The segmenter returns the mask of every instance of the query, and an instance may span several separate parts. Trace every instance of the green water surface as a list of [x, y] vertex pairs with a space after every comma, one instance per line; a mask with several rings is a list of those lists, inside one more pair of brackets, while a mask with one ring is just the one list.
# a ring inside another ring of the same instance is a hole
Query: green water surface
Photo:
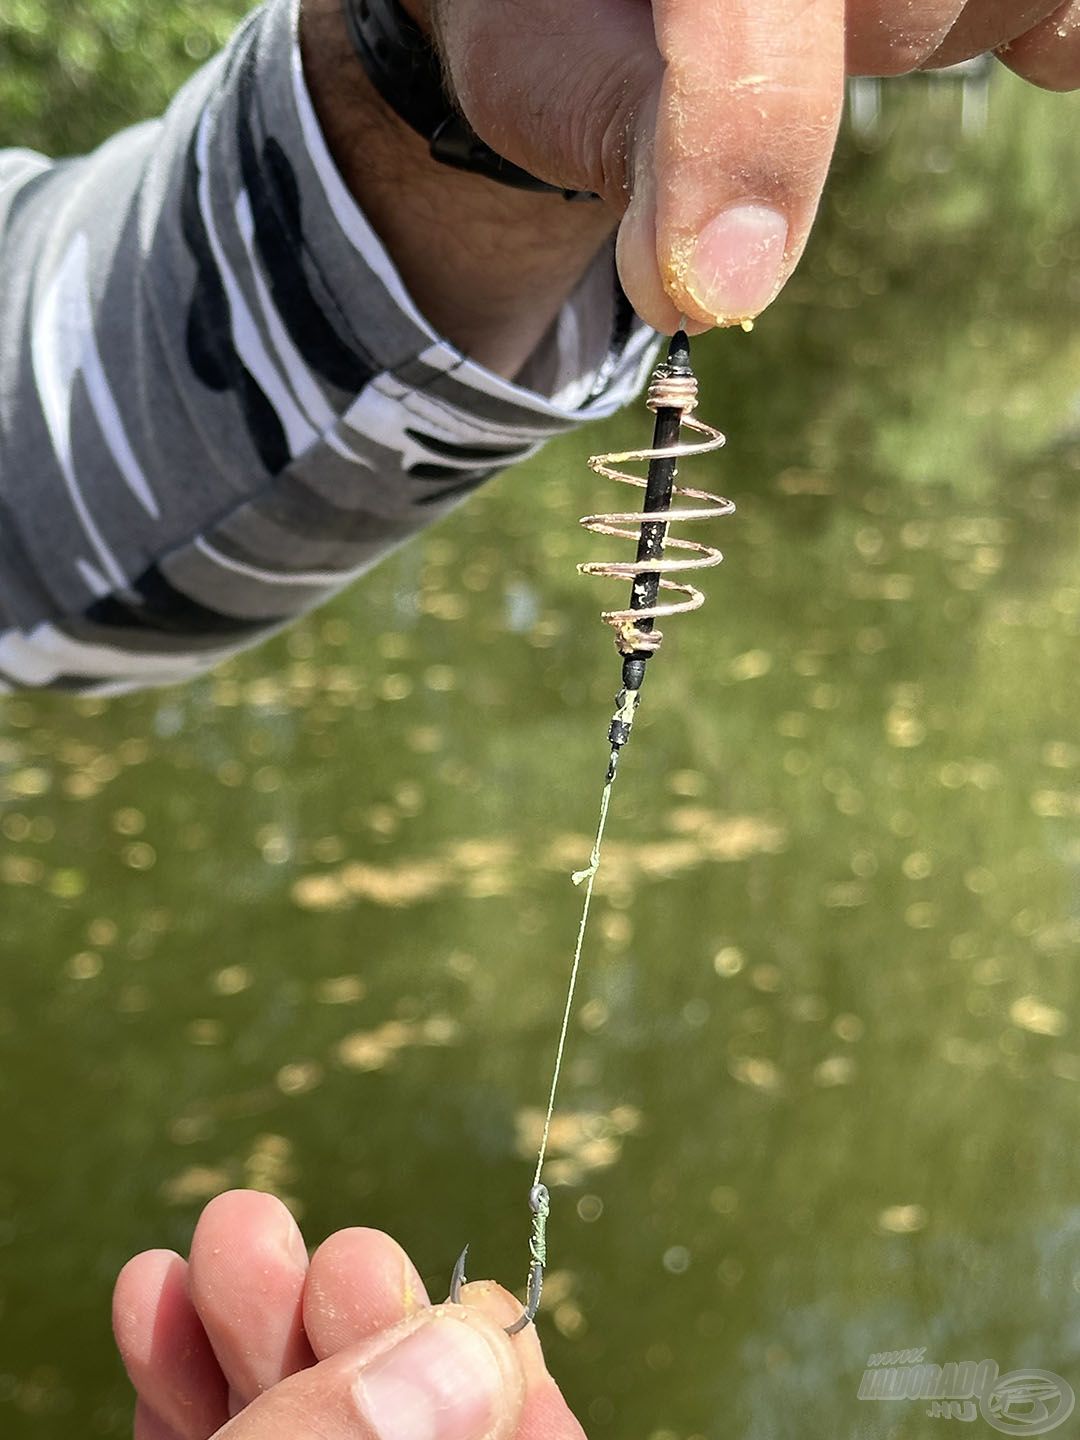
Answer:
[[[960, 135], [953, 91], [902, 90], [873, 146], [844, 145], [805, 267], [755, 334], [714, 336], [698, 345], [704, 414], [728, 432], [728, 450], [694, 475], [737, 501], [703, 613], [669, 625], [617, 783], [552, 1153], [551, 1277], [540, 1326], [552, 1365], [591, 1436], [635, 1440], [926, 1437], [957, 1431], [916, 1403], [856, 1398], [868, 1353], [924, 1345], [929, 1358], [1051, 1369], [1080, 1389], [1080, 981], [1080, 547], [1080, 108], [999, 79], [985, 135]], [[619, 665], [597, 610], [615, 596], [574, 568], [604, 550], [575, 519], [623, 499], [583, 466], [589, 451], [639, 443], [649, 418], [640, 410], [550, 448], [293, 632], [186, 688], [107, 701], [31, 695], [0, 702], [0, 1435], [25, 1440], [129, 1434], [131, 1402], [107, 1332], [111, 1278], [137, 1248], [187, 1245], [200, 1206], [221, 1188], [254, 1184], [286, 1197], [313, 1243], [345, 1224], [385, 1226], [409, 1248], [435, 1295], [467, 1239], [475, 1274], [524, 1279], [531, 1165], [580, 901], [567, 876], [587, 858]], [[29, 57], [24, 74], [67, 97], [53, 118], [60, 144], [77, 102]]]

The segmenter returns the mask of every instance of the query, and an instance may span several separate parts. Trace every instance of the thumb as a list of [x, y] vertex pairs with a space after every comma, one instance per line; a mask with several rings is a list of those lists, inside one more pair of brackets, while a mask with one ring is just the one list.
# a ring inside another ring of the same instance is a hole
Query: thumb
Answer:
[[348, 1349], [286, 1379], [263, 1394], [217, 1433], [215, 1440], [507, 1440], [517, 1427], [524, 1391], [524, 1378], [510, 1340], [494, 1321], [463, 1307], [446, 1305], [423, 1311], [371, 1340]]
[[696, 322], [728, 324], [753, 317], [772, 300], [790, 274], [804, 247], [829, 165], [842, 106], [844, 74], [844, 0], [652, 0], [657, 45], [666, 65], [658, 97], [653, 141], [634, 148], [633, 197], [619, 237], [619, 266], [629, 294], [650, 296], [650, 319], [666, 303]]

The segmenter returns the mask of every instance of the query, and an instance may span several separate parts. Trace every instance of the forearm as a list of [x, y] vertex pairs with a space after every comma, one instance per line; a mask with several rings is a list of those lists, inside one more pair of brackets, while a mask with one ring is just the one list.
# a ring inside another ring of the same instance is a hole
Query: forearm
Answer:
[[515, 375], [536, 346], [601, 245], [614, 230], [616, 217], [601, 203], [571, 203], [558, 195], [523, 192], [440, 164], [430, 157], [425, 142], [386, 106], [365, 76], [348, 39], [340, 0], [302, 0], [300, 31], [305, 73], [321, 126], [341, 174], [389, 251], [413, 299], [436, 330], [476, 361], [509, 378]]
[[[328, 598], [408, 537], [439, 518], [492, 473], [531, 454], [546, 438], [614, 409], [634, 392], [650, 340], [616, 291], [608, 252], [579, 278], [600, 238], [567, 235], [550, 252], [524, 224], [504, 243], [522, 258], [520, 290], [539, 313], [520, 315], [512, 276], [494, 262], [496, 219], [486, 212], [488, 263], [476, 259], [477, 230], [450, 219], [454, 204], [405, 170], [400, 135], [368, 139], [372, 176], [353, 180], [376, 214], [393, 174], [401, 232], [389, 253], [332, 161], [302, 73], [288, 0], [273, 0], [250, 17], [226, 53], [192, 81], [161, 121], [123, 133], [95, 154], [67, 165], [0, 153], [0, 684], [144, 684], [184, 678]], [[454, 292], [472, 287], [479, 299], [462, 306], [453, 345], [438, 333], [455, 327]], [[522, 382], [515, 384], [464, 357], [466, 347]], [[431, 270], [420, 262], [439, 216]], [[549, 323], [571, 289], [565, 324]], [[369, 104], [368, 124], [385, 128], [388, 119]], [[361, 127], [351, 104], [337, 122]]]

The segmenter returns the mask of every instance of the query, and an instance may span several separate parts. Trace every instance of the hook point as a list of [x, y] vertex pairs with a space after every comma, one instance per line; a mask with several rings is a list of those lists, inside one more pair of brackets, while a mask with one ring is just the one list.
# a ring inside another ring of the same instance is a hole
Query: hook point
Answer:
[[451, 1279], [448, 1299], [450, 1303], [460, 1304], [461, 1289], [466, 1282], [465, 1268], [469, 1249], [468, 1243], [462, 1251], [454, 1267]]

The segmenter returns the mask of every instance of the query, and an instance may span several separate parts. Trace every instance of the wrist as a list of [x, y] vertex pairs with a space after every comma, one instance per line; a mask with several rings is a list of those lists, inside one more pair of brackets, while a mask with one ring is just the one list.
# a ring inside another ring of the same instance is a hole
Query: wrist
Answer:
[[[439, 164], [429, 155], [426, 143], [387, 106], [370, 83], [352, 49], [339, 0], [303, 0], [299, 34], [306, 78], [328, 145], [344, 179], [388, 251], [415, 303], [435, 329], [470, 357], [510, 378], [520, 369], [614, 225], [614, 217], [602, 204], [569, 204], [556, 195], [513, 190], [488, 179]], [[424, 28], [429, 18], [424, 0], [406, 0], [409, 13]]]

